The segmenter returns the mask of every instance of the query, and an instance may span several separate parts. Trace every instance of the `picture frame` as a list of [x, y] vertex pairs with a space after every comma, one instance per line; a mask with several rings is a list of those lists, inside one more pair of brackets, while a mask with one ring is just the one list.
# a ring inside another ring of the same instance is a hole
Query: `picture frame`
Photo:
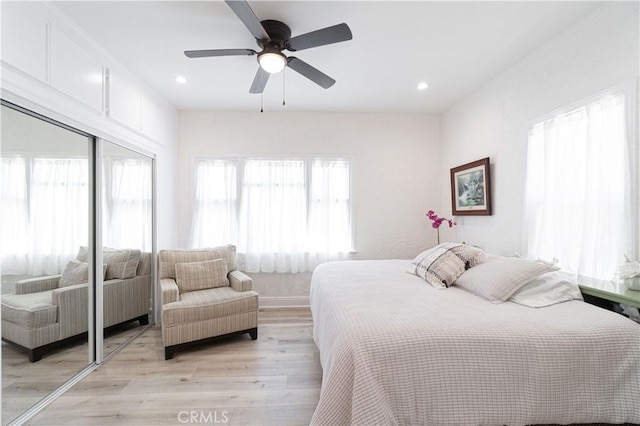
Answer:
[[450, 169], [451, 187], [452, 211], [452, 215], [491, 215], [491, 188], [490, 165], [490, 158], [488, 157]]

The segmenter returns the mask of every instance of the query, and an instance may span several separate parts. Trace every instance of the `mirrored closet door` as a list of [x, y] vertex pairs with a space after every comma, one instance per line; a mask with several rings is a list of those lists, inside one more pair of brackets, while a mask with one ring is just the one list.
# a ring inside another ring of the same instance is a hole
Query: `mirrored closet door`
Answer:
[[[88, 135], [41, 119], [3, 104], [1, 112], [0, 179], [0, 233], [2, 324], [2, 424], [6, 424], [94, 361], [88, 338], [93, 333], [89, 313], [93, 310], [90, 301], [93, 251], [88, 250], [91, 241], [92, 155], [94, 139]], [[90, 255], [79, 261], [82, 250]]]
[[153, 161], [150, 157], [108, 141], [103, 141], [102, 152], [102, 226], [103, 264], [118, 262], [125, 258], [127, 263], [122, 269], [107, 268], [103, 289], [104, 344], [103, 348], [104, 356], [108, 356], [114, 350], [138, 333], [141, 325], [149, 324], [152, 304], [152, 210], [152, 199]]
[[0, 256], [2, 335], [2, 425], [26, 418], [50, 399], [49, 395], [81, 372], [85, 374], [143, 331], [153, 318], [154, 278], [153, 192], [154, 160], [151, 155], [100, 139], [16, 106], [3, 100], [1, 113], [0, 178]]

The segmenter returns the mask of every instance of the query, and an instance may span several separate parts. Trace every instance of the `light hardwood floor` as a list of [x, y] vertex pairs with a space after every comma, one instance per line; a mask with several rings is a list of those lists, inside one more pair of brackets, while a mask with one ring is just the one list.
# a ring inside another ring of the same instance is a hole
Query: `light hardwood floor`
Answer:
[[[41, 360], [30, 364], [26, 352], [7, 342], [2, 342], [1, 346], [2, 354], [2, 424], [6, 424], [57, 388], [88, 365], [89, 361], [88, 345], [87, 340], [78, 339], [46, 352]], [[108, 354], [140, 331], [140, 326], [136, 322], [119, 326], [110, 330], [105, 336], [104, 354]]]
[[172, 360], [165, 361], [159, 326], [151, 327], [139, 338], [64, 394], [29, 422], [34, 425], [98, 424], [137, 425], [174, 425], [198, 423], [236, 425], [308, 425], [318, 401], [321, 382], [321, 370], [318, 351], [312, 339], [311, 313], [308, 309], [270, 310], [259, 311], [259, 340], [253, 341], [246, 335], [178, 351]]

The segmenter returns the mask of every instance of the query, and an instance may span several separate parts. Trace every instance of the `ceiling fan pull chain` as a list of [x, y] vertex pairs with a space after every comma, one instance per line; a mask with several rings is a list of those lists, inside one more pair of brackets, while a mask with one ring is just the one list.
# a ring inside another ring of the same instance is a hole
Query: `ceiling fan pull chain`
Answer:
[[261, 107], [261, 108], [260, 112], [263, 113], [263, 94], [261, 91], [260, 95], [261, 103], [260, 101]]
[[285, 72], [286, 68], [284, 69], [282, 73], [283, 77], [283, 101], [282, 105], [285, 106]]

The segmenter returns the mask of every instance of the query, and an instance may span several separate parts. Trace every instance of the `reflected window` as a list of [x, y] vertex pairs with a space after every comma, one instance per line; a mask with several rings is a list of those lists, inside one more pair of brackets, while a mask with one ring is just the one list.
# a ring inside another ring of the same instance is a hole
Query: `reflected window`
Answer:
[[2, 165], [0, 179], [1, 184], [0, 201], [0, 231], [4, 242], [1, 247], [2, 270], [4, 274], [25, 274], [27, 270], [27, 263], [28, 243], [25, 238], [28, 228], [28, 215], [26, 167], [26, 162], [24, 158], [2, 158]]
[[2, 246], [2, 268], [4, 273], [38, 275], [59, 273], [63, 271], [68, 261], [76, 256], [79, 246], [85, 245], [88, 240], [88, 163], [86, 159], [70, 158], [2, 158], [2, 191], [0, 199], [2, 206], [2, 231], [5, 242]]
[[151, 251], [151, 244], [152, 186], [152, 169], [151, 162], [147, 159], [105, 159], [105, 182], [107, 186], [104, 192], [105, 213], [103, 238], [105, 246], [116, 247], [131, 247], [138, 248], [144, 251]]

